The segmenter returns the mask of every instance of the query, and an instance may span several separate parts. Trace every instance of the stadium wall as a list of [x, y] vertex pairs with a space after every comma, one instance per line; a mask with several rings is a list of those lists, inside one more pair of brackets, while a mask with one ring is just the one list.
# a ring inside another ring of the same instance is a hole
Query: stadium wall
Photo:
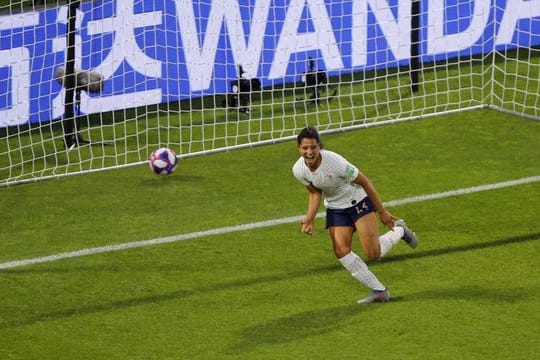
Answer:
[[[102, 94], [82, 94], [80, 112], [90, 114], [168, 102], [227, 92], [230, 81], [238, 77], [237, 68], [241, 64], [246, 72], [261, 79], [264, 88], [295, 82], [306, 69], [306, 62], [309, 57], [316, 59], [318, 68], [326, 70], [330, 76], [408, 65], [410, 57], [411, 7], [413, 1], [385, 0], [254, 0], [238, 1], [216, 0], [211, 1], [171, 0], [165, 1], [106, 0], [82, 3], [77, 18], [77, 46], [76, 67], [96, 71], [105, 77], [105, 85]], [[54, 71], [65, 64], [67, 20], [67, 6], [0, 17], [0, 127], [44, 122], [61, 118], [63, 114], [64, 89], [54, 79]], [[420, 6], [420, 62], [426, 62], [540, 45], [540, 22], [532, 19], [540, 17], [540, 0], [422, 0]]]

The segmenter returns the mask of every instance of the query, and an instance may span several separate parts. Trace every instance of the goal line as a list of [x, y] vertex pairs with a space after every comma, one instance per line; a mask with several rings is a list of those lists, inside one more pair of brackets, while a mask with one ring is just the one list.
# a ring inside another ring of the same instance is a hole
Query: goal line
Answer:
[[[96, 254], [170, 243], [204, 237], [262, 228], [302, 221], [304, 215], [297, 216], [287, 217], [264, 221], [231, 226], [196, 232], [154, 239], [116, 244], [78, 250], [76, 251], [60, 253], [47, 256], [33, 258], [0, 263], [0, 270], [41, 263], [51, 262], [59, 260]], [[396, 206], [463, 195], [515, 186], [537, 182], [540, 182], [540, 175], [513, 180], [459, 189], [437, 193], [416, 196], [385, 202], [385, 206]], [[318, 219], [325, 216], [324, 211], [317, 214]]]

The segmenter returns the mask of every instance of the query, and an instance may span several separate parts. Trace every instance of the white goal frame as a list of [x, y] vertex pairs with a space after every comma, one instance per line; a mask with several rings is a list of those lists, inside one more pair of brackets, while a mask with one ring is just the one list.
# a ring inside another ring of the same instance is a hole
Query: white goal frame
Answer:
[[121, 0], [64, 0], [57, 6], [38, 5], [39, 1], [0, 1], [0, 187], [22, 183], [144, 164], [153, 150], [166, 145], [181, 158], [291, 140], [302, 127], [312, 124], [325, 134], [486, 108], [540, 121], [540, 0], [400, 0], [216, 0], [204, 2], [189, 0], [147, 1]]

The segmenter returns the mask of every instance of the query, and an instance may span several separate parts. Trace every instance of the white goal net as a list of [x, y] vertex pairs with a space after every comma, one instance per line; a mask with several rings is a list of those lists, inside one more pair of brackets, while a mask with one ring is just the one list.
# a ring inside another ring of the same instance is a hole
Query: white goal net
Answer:
[[308, 123], [327, 133], [486, 107], [540, 120], [540, 0], [163, 0], [106, 0], [98, 1], [62, 0], [0, 1], [0, 186], [144, 163], [152, 151], [165, 145], [184, 157], [290, 139]]

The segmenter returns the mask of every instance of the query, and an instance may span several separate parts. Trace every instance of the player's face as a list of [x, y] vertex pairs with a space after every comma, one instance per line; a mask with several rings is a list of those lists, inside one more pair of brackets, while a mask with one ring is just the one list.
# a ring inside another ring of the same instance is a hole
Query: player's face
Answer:
[[319, 163], [320, 155], [320, 145], [316, 139], [308, 138], [303, 138], [301, 142], [298, 147], [300, 155], [303, 157], [305, 162], [308, 167], [315, 167]]

